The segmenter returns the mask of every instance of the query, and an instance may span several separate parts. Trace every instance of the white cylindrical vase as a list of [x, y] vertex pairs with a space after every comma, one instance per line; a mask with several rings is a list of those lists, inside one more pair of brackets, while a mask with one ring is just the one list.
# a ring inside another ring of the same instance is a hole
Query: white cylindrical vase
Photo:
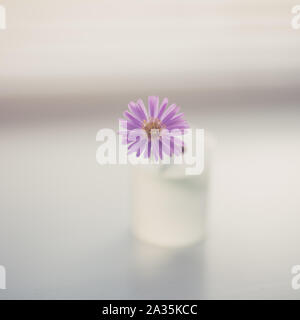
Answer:
[[207, 202], [208, 184], [208, 174], [206, 166], [200, 175], [186, 175], [185, 170], [186, 166], [177, 164], [162, 165], [158, 164], [141, 164], [132, 166], [132, 193], [133, 197], [132, 208], [132, 227], [134, 235], [139, 239], [156, 245], [168, 247], [182, 247], [192, 245], [202, 240], [204, 235], [205, 215]]

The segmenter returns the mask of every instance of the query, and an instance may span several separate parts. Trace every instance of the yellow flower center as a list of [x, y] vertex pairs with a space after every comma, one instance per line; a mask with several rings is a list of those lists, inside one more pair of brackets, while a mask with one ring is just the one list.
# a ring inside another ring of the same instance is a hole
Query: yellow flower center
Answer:
[[158, 118], [150, 118], [148, 121], [146, 120], [143, 121], [143, 127], [142, 127], [146, 132], [148, 136], [149, 140], [151, 137], [158, 137], [160, 133], [160, 131], [165, 127]]

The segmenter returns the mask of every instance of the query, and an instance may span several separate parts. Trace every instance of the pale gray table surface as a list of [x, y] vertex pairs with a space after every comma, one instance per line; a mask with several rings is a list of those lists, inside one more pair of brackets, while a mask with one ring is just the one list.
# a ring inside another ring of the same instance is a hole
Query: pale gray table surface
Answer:
[[97, 145], [95, 138], [97, 131], [102, 128], [115, 126], [119, 111], [106, 118], [100, 115], [89, 118], [9, 123], [3, 124], [1, 129], [0, 230], [0, 264], [7, 268], [7, 290], [0, 290], [0, 299], [206, 299], [233, 298], [244, 299], [281, 298], [300, 299], [300, 292], [291, 288], [291, 267], [300, 263], [300, 150], [299, 105], [279, 104], [275, 107], [236, 109], [226, 112], [201, 112], [192, 119], [196, 125], [209, 131], [215, 139], [215, 146], [211, 163], [211, 182], [205, 241], [198, 245], [184, 249], [165, 249], [141, 243], [132, 237], [130, 231], [130, 177], [128, 167], [113, 166], [101, 167], [96, 163], [95, 156]]

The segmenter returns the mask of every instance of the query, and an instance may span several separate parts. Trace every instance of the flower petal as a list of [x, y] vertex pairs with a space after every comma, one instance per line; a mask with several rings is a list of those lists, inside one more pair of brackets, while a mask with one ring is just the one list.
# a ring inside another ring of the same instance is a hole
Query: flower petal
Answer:
[[136, 152], [141, 149], [144, 149], [145, 145], [146, 145], [147, 141], [146, 139], [141, 139], [143, 140], [139, 140], [130, 145], [128, 149], [128, 154], [130, 154]]
[[148, 116], [146, 108], [142, 99], [139, 99], [137, 102], [138, 105], [142, 111], [143, 115], [144, 113], [144, 118], [145, 120], [148, 119]]
[[159, 156], [162, 161], [163, 158], [163, 151], [162, 142], [163, 141], [159, 140]]
[[175, 141], [173, 142], [179, 145], [183, 146], [184, 144], [183, 140], [181, 140], [181, 139], [171, 135], [172, 136], [167, 136], [161, 137], [161, 141], [162, 139], [163, 143], [168, 144], [171, 142], [169, 141]]
[[139, 120], [142, 121], [145, 119], [144, 116], [144, 115], [140, 108], [136, 103], [132, 102], [131, 101], [128, 105], [128, 108], [133, 116]]
[[134, 113], [135, 103], [131, 101], [128, 105], [128, 108], [131, 113]]
[[169, 156], [171, 156], [171, 142], [170, 144], [171, 140], [170, 139], [166, 140], [167, 139], [162, 138], [160, 141], [162, 145], [162, 149], [163, 153], [164, 153]]
[[161, 120], [162, 119], [160, 119], [164, 112], [168, 104], [168, 99], [166, 98], [165, 97], [161, 104], [158, 115], [157, 114], [157, 118]]
[[125, 129], [127, 130], [131, 130], [136, 128], [138, 127], [129, 121], [124, 119], [119, 119], [119, 125], [120, 127]]
[[148, 102], [149, 114], [151, 118], [156, 118], [158, 114], [158, 107], [159, 101], [159, 97], [155, 96], [149, 96], [148, 98]]
[[165, 118], [161, 121], [165, 124], [174, 117], [179, 110], [179, 107], [177, 106], [171, 111], [170, 111], [168, 115], [164, 117]]
[[171, 146], [170, 144], [171, 150], [171, 155], [174, 154], [177, 156], [179, 156], [182, 152], [183, 146], [181, 145], [177, 145], [174, 140], [172, 136], [171, 142]]
[[178, 107], [174, 104], [173, 104], [169, 106], [165, 111], [160, 118], [161, 121], [163, 122], [166, 117], [173, 111]]
[[126, 111], [125, 110], [124, 115], [127, 119], [131, 121], [131, 123], [137, 126], [138, 127], [142, 127], [142, 122], [130, 113], [131, 112]]
[[136, 129], [128, 131], [128, 134], [129, 138], [135, 139], [138, 138], [143, 139], [147, 139], [147, 134], [145, 130], [140, 128], [136, 128]]
[[168, 120], [163, 121], [165, 122], [163, 123], [167, 126], [172, 124], [178, 121], [183, 121], [181, 122], [185, 121], [181, 118], [184, 116], [184, 113], [180, 113], [175, 115], [170, 119]]
[[144, 154], [144, 158], [149, 158], [151, 154], [151, 140], [148, 140], [148, 145], [146, 147]]
[[169, 130], [178, 129], [189, 129], [190, 127], [185, 121], [184, 123], [178, 124], [173, 124], [167, 127]]

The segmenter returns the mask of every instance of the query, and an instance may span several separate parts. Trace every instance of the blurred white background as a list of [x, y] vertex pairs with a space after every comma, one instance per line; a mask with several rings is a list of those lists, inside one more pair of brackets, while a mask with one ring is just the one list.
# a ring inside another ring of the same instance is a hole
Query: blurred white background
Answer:
[[[1, 170], [0, 191], [0, 263], [7, 268], [7, 291], [0, 291], [0, 299], [121, 298], [196, 298], [283, 298], [300, 299], [300, 292], [291, 289], [291, 266], [300, 263], [300, 178], [300, 127], [300, 32], [291, 28], [291, 9], [297, 2], [286, 0], [261, 1], [131, 0], [122, 1], [36, 0], [0, 0], [7, 10], [7, 29], [0, 32], [0, 161]], [[97, 131], [104, 127], [117, 128], [117, 121], [129, 102], [152, 94], [157, 94], [181, 105], [187, 120], [211, 133], [216, 142], [211, 163], [210, 207], [207, 216], [207, 236], [205, 242], [195, 247], [177, 250], [161, 249], [137, 242], [130, 234], [130, 177], [127, 166], [100, 167], [95, 160]]]
[[299, 81], [299, 33], [291, 28], [291, 8], [295, 5], [295, 1], [283, 0], [251, 0], [242, 1], [224, 0], [220, 1], [176, 0], [128, 0], [124, 1], [92, 0], [57, 0], [49, 1], [29, 0], [25, 1], [11, 0], [1, 0], [7, 11], [7, 30], [1, 33], [1, 52], [0, 67], [1, 95], [14, 94], [71, 93], [78, 92], [91, 94], [125, 92], [129, 90], [134, 92], [141, 87], [147, 91], [150, 85], [156, 89], [200, 90], [199, 88], [209, 88], [235, 86], [254, 86], [258, 84], [275, 87], [295, 86]]

